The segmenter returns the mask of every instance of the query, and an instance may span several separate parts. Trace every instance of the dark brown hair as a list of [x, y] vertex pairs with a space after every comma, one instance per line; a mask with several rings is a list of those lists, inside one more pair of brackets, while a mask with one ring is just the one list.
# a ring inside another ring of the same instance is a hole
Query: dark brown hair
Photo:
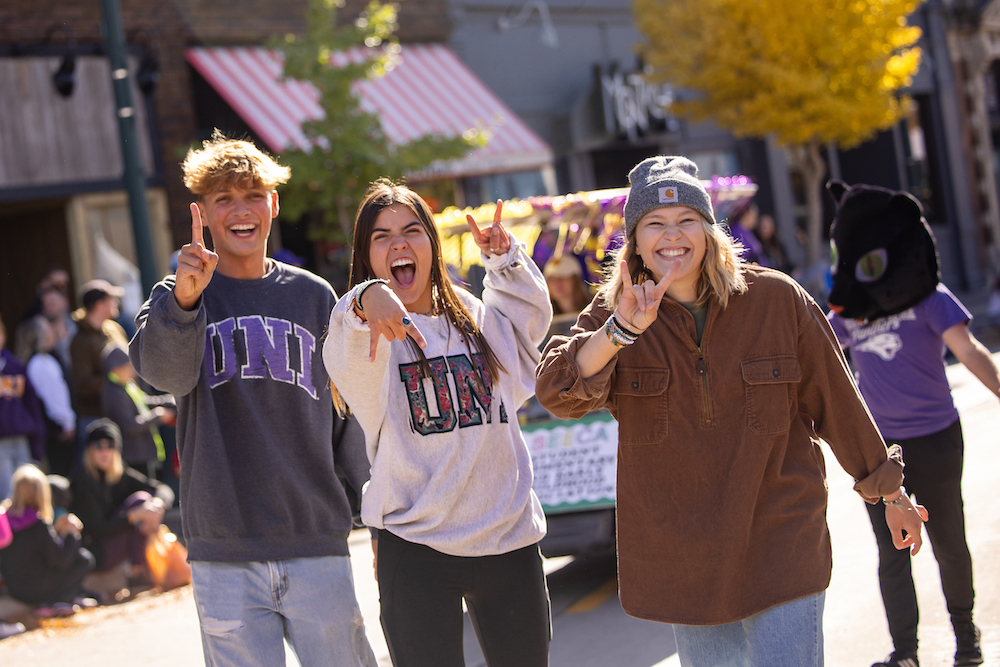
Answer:
[[[372, 232], [378, 217], [384, 209], [396, 204], [402, 204], [413, 212], [430, 239], [432, 251], [431, 281], [432, 285], [433, 313], [445, 315], [456, 329], [464, 334], [470, 357], [475, 350], [481, 353], [488, 373], [494, 385], [499, 379], [500, 372], [505, 370], [466, 307], [459, 298], [450, 282], [441, 250], [441, 239], [430, 208], [417, 193], [405, 186], [386, 179], [379, 179], [371, 184], [358, 209], [353, 234], [353, 258], [349, 283], [350, 288], [365, 281], [376, 277], [370, 263], [370, 249]], [[430, 375], [430, 367], [423, 352], [411, 337], [407, 337], [407, 345], [418, 360], [425, 375]]]

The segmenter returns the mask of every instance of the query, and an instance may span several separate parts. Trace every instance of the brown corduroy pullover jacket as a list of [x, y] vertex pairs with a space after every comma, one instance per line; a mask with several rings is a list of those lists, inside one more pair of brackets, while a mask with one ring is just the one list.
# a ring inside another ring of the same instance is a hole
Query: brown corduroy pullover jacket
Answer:
[[797, 283], [779, 272], [754, 266], [747, 268], [748, 292], [732, 296], [725, 310], [713, 298], [699, 347], [692, 314], [673, 300], [663, 299], [656, 322], [594, 377], [582, 380], [574, 356], [590, 335], [605, 335], [602, 328], [610, 312], [595, 303], [582, 312], [571, 338], [554, 337], [549, 343], [538, 368], [536, 393], [542, 405], [561, 418], [577, 418], [591, 410], [607, 407], [620, 423], [617, 483], [617, 527], [620, 599], [625, 612], [640, 618], [679, 624], [712, 625], [738, 621], [779, 604], [820, 592], [829, 586], [832, 566], [830, 538], [825, 518], [827, 499], [824, 459], [819, 438], [828, 442], [842, 467], [857, 481], [855, 488], [869, 503], [897, 491], [903, 476], [897, 447], [890, 457], [855, 384], [837, 341], [821, 309]]

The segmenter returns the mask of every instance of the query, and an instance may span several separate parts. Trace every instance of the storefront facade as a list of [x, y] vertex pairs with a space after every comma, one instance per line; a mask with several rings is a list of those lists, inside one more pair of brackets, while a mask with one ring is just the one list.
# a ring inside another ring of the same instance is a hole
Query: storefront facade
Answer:
[[[662, 152], [694, 157], [704, 176], [744, 173], [760, 186], [756, 200], [762, 211], [773, 214], [792, 261], [802, 261], [797, 231], [804, 216], [803, 194], [785, 152], [770, 140], [740, 140], [709, 124], [689, 124], [666, 115], [661, 108], [676, 91], [645, 82], [633, 49], [639, 39], [628, 0], [595, 0], [584, 5], [568, 0], [531, 0], [500, 6], [487, 0], [411, 0], [400, 9], [400, 37], [404, 45], [442, 44], [492, 93], [515, 120], [539, 140], [533, 160], [482, 167], [490, 161], [474, 157], [463, 173], [428, 175], [447, 184], [451, 204], [472, 205], [501, 198], [566, 193], [626, 185], [627, 170], [642, 158]], [[69, 268], [76, 286], [95, 275], [94, 241], [99, 231], [122, 257], [134, 261], [99, 7], [11, 0], [0, 9], [0, 76], [30, 84], [0, 84], [0, 230], [4, 279], [0, 291], [0, 308], [9, 324], [18, 317], [43, 271], [53, 264]], [[910, 90], [914, 108], [900, 124], [852, 151], [828, 151], [829, 176], [911, 191], [922, 199], [939, 245], [945, 282], [957, 289], [973, 289], [995, 281], [1000, 272], [1000, 204], [998, 200], [1000, 128], [1000, 0], [953, 3], [929, 0], [911, 18], [922, 30], [923, 62]], [[181, 0], [152, 7], [141, 0], [120, 0], [131, 61], [140, 149], [158, 268], [165, 271], [168, 257], [186, 239], [188, 194], [182, 185], [179, 162], [187, 147], [224, 123], [268, 144], [192, 62], [192, 49], [262, 46], [271, 36], [303, 31], [306, 0], [285, 3]], [[53, 77], [71, 53], [76, 59], [76, 87], [70, 95], [61, 94]], [[345, 20], [359, 12], [364, 2], [352, 0], [340, 14]], [[461, 91], [439, 95], [447, 104], [458, 105]], [[488, 111], [472, 113], [486, 125], [497, 120]]]
[[[53, 265], [69, 270], [73, 289], [99, 274], [106, 244], [131, 265], [136, 263], [122, 164], [100, 3], [52, 3], [11, 0], [0, 7], [0, 149], [0, 267], [0, 310], [9, 329], [14, 330], [42, 275]], [[182, 0], [151, 4], [142, 0], [119, 0], [125, 40], [131, 59], [130, 78], [157, 273], [166, 274], [171, 253], [190, 238], [189, 194], [183, 185], [180, 165], [187, 148], [208, 137], [215, 125], [238, 134], [248, 125], [205, 80], [191, 62], [191, 49], [218, 47], [258, 48], [274, 37], [304, 33], [307, 0], [274, 3], [263, 0]], [[399, 38], [405, 42], [441, 42], [447, 36], [450, 24], [443, 0], [412, 0], [399, 9]], [[353, 0], [338, 12], [338, 19], [346, 25], [364, 9], [364, 0]], [[545, 156], [534, 162], [536, 182], [546, 181], [538, 166], [549, 163], [551, 152], [539, 141]], [[211, 118], [213, 99], [225, 109]], [[265, 139], [250, 131], [245, 133], [270, 149]]]
[[[710, 124], [693, 124], [665, 115], [659, 107], [677, 92], [645, 81], [633, 47], [640, 40], [628, 0], [602, 0], [582, 6], [567, 0], [531, 0], [503, 8], [484, 0], [451, 0], [453, 27], [449, 42], [455, 52], [522, 118], [553, 148], [559, 191], [572, 192], [627, 185], [627, 171], [643, 158], [660, 153], [689, 155], [697, 163], [703, 176], [744, 174], [760, 186], [756, 200], [762, 212], [774, 215], [782, 240], [794, 264], [805, 260], [800, 230], [805, 220], [805, 200], [799, 177], [783, 149], [770, 140], [740, 140]], [[956, 27], [954, 11], [938, 0], [930, 0], [910, 20], [922, 28], [923, 63], [908, 92], [915, 102], [910, 113], [896, 126], [851, 151], [827, 150], [828, 177], [911, 191], [925, 203], [927, 217], [937, 237], [945, 282], [960, 290], [980, 288], [996, 273], [988, 232], [996, 206], [996, 178], [982, 176], [968, 147], [967, 78], [956, 77], [954, 47], [948, 42]], [[832, 201], [827, 201], [827, 223], [833, 219]]]

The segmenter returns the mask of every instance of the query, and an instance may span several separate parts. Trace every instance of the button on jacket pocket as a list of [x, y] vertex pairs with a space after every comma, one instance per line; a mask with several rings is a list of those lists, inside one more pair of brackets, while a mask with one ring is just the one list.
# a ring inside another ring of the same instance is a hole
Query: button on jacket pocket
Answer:
[[793, 385], [801, 381], [801, 369], [795, 356], [774, 356], [743, 361], [741, 365], [746, 394], [746, 406], [748, 426], [753, 433], [763, 435], [782, 433], [788, 430], [791, 422]]
[[619, 437], [621, 445], [650, 445], [663, 443], [668, 433], [668, 407], [667, 394], [670, 372], [666, 369], [632, 369], [619, 367], [616, 371], [615, 392], [617, 396], [619, 431]]

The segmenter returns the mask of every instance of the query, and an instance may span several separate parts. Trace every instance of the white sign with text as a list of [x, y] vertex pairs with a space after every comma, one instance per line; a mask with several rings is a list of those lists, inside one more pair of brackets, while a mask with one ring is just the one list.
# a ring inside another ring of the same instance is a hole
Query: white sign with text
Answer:
[[534, 473], [534, 489], [546, 512], [571, 511], [577, 509], [594, 509], [614, 506], [618, 441], [618, 424], [608, 413], [600, 413], [577, 420], [554, 420], [526, 425], [522, 428], [532, 460]]

